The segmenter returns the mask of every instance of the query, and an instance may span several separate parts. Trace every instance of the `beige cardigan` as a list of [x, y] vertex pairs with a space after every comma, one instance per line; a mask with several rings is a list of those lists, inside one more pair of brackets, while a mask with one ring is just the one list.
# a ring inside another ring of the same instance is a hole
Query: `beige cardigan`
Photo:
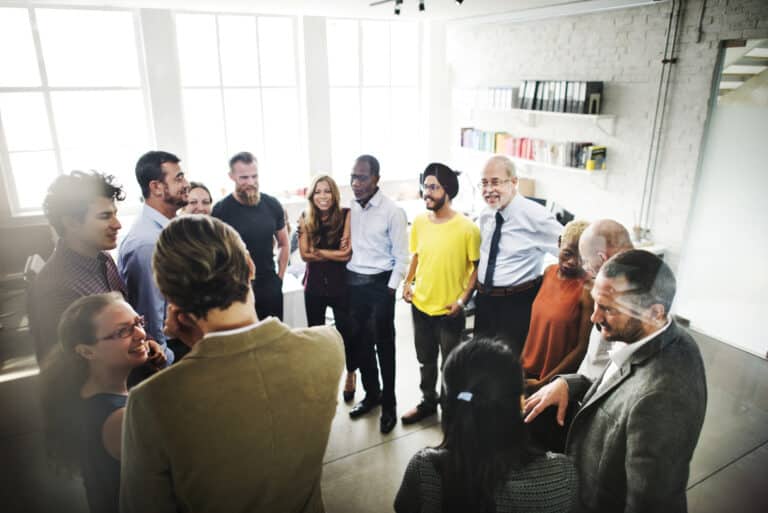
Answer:
[[196, 512], [324, 512], [321, 490], [322, 461], [336, 407], [339, 382], [344, 363], [342, 339], [333, 327], [319, 327], [293, 330], [273, 317], [247, 330], [206, 338], [197, 344], [183, 360], [131, 390], [125, 415], [122, 454], [120, 508], [122, 513]]

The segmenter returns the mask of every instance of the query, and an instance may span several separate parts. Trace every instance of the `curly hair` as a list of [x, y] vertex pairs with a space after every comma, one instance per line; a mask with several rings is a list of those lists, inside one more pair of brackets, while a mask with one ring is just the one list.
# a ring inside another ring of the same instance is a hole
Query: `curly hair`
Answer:
[[561, 246], [573, 244], [578, 244], [580, 238], [582, 234], [589, 225], [589, 222], [581, 220], [573, 220], [566, 224], [560, 237]]
[[64, 236], [64, 217], [70, 217], [83, 221], [90, 205], [98, 198], [102, 197], [116, 201], [122, 201], [126, 198], [122, 186], [115, 183], [115, 177], [91, 170], [90, 172], [74, 171], [68, 175], [59, 175], [50, 186], [43, 203], [43, 211], [49, 222], [59, 236]]
[[245, 302], [250, 286], [249, 256], [244, 244], [236, 231], [224, 222], [210, 216], [190, 215], [173, 219], [160, 234], [153, 257], [154, 277], [162, 294], [171, 302], [184, 311], [204, 319], [208, 311], [215, 308], [225, 309], [235, 302]]

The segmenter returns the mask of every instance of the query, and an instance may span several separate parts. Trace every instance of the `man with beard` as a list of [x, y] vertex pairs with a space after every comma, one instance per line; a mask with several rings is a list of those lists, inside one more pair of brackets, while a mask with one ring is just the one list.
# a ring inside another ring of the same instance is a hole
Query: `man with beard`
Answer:
[[[255, 296], [255, 306], [258, 318], [263, 320], [270, 315], [283, 320], [283, 310], [282, 280], [287, 266], [290, 245], [285, 224], [285, 215], [282, 205], [273, 197], [259, 191], [258, 167], [256, 157], [248, 152], [242, 152], [233, 156], [229, 162], [229, 176], [235, 185], [235, 191], [220, 201], [213, 207], [212, 215], [233, 227], [244, 241], [256, 268], [256, 273], [252, 285]], [[276, 273], [273, 255], [273, 242], [275, 238], [278, 245], [278, 269]]]
[[57, 342], [59, 321], [64, 310], [77, 299], [84, 296], [115, 291], [126, 295], [125, 286], [119, 275], [116, 264], [108, 252], [116, 247], [117, 235], [122, 226], [117, 217], [117, 202], [125, 199], [123, 188], [113, 182], [114, 178], [94, 172], [88, 173], [74, 171], [70, 174], [57, 177], [49, 188], [43, 206], [45, 215], [59, 237], [54, 251], [31, 286], [28, 297], [30, 328], [35, 342], [38, 363], [42, 365], [44, 357]]
[[[163, 331], [166, 309], [166, 301], [158, 289], [153, 276], [151, 262], [156, 243], [162, 229], [176, 216], [176, 212], [187, 204], [189, 188], [189, 184], [179, 164], [180, 159], [173, 154], [163, 151], [150, 151], [141, 156], [136, 165], [135, 173], [144, 198], [144, 204], [140, 213], [118, 250], [118, 267], [127, 287], [128, 301], [140, 315], [144, 316], [148, 336], [166, 348], [167, 340]], [[174, 356], [173, 351], [165, 350], [169, 365], [173, 362]]]
[[561, 376], [531, 396], [525, 403], [526, 422], [530, 422], [549, 406], [556, 406], [557, 423], [563, 426], [568, 403], [576, 403], [578, 408], [568, 430], [565, 452], [575, 462], [580, 483], [578, 512], [685, 512], [689, 465], [704, 419], [707, 397], [705, 374], [701, 354], [694, 340], [670, 318], [669, 312], [676, 290], [676, 279], [669, 267], [657, 256], [643, 250], [629, 250], [616, 255], [604, 264], [597, 277], [592, 292], [595, 304], [591, 320], [600, 326], [603, 338], [615, 344], [609, 352], [610, 363], [596, 381], [579, 374]]
[[[378, 160], [370, 155], [362, 155], [356, 159], [351, 176], [351, 186], [355, 199], [351, 207], [351, 234], [352, 256], [347, 266], [347, 282], [350, 299], [350, 339], [356, 351], [366, 397], [349, 411], [350, 417], [356, 419], [382, 404], [380, 431], [385, 434], [390, 432], [396, 424], [395, 371], [395, 331], [394, 322], [395, 292], [405, 273], [408, 261], [407, 220], [406, 213], [378, 188], [380, 168]], [[379, 381], [377, 354], [381, 372], [383, 388]]]
[[464, 306], [474, 290], [477, 273], [476, 264], [479, 259], [480, 231], [471, 220], [451, 208], [451, 201], [458, 193], [459, 187], [457, 175], [448, 167], [439, 163], [432, 163], [427, 166], [421, 177], [424, 202], [429, 212], [415, 218], [411, 227], [409, 248], [412, 254], [410, 268], [404, 284], [403, 299], [412, 304], [412, 312], [415, 348], [420, 367], [422, 401], [400, 418], [404, 425], [416, 423], [437, 413], [438, 395], [435, 389], [438, 375], [438, 354], [442, 353], [442, 364], [460, 341], [461, 334], [465, 326]]
[[562, 227], [551, 213], [542, 206], [517, 193], [517, 179], [515, 167], [511, 160], [504, 156], [494, 156], [486, 163], [479, 186], [488, 207], [480, 215], [478, 221], [481, 232], [481, 242], [474, 331], [476, 336], [499, 339], [520, 355], [527, 335], [533, 302], [541, 283], [542, 264], [545, 253], [558, 256], [558, 240]]

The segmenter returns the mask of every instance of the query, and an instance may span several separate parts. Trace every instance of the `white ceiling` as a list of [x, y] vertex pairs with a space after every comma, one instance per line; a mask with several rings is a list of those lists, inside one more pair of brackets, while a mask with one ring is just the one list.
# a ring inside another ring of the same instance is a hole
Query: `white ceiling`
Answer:
[[[368, 5], [375, 0], [36, 0], [34, 4], [129, 7], [154, 8], [166, 8], [178, 10], [194, 10], [224, 12], [250, 12], [266, 14], [297, 14], [301, 15], [366, 18], [394, 18], [394, 2], [372, 7]], [[423, 13], [418, 11], [418, 0], [403, 0], [400, 18], [417, 19], [456, 19], [504, 13], [556, 5], [579, 3], [584, 0], [465, 0], [460, 6], [453, 0], [424, 0], [426, 9]], [[19, 1], [0, 0], [0, 4], [19, 4]]]

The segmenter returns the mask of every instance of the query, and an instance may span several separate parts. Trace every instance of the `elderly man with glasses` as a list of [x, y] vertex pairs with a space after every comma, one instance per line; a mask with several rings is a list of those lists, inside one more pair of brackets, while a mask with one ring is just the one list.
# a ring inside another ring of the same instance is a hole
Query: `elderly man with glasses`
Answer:
[[529, 327], [532, 303], [538, 291], [541, 281], [542, 261], [546, 253], [558, 255], [558, 240], [562, 227], [551, 213], [542, 206], [517, 193], [518, 180], [513, 162], [505, 156], [493, 156], [487, 163], [483, 171], [480, 186], [487, 207], [478, 218], [481, 235], [481, 241], [476, 302], [475, 335], [500, 339], [519, 355], [522, 351]]

